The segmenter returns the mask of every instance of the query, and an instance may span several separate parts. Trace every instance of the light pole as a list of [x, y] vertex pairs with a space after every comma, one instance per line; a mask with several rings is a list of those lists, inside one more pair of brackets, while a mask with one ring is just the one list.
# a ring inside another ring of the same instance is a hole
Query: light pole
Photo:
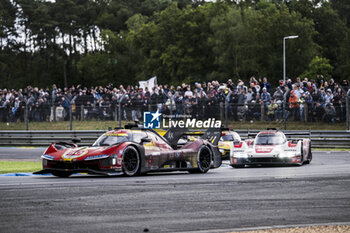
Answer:
[[285, 85], [286, 73], [286, 63], [285, 48], [285, 43], [286, 39], [294, 39], [298, 38], [298, 35], [293, 35], [295, 36], [288, 36], [283, 38], [283, 82]]
[[[294, 39], [298, 38], [298, 35], [295, 35], [291, 36], [283, 37], [283, 85], [287, 84], [286, 83], [286, 62], [285, 47], [285, 43], [286, 39]], [[286, 130], [286, 114], [285, 109], [286, 101], [288, 100], [284, 99], [283, 102], [283, 112], [284, 130]]]

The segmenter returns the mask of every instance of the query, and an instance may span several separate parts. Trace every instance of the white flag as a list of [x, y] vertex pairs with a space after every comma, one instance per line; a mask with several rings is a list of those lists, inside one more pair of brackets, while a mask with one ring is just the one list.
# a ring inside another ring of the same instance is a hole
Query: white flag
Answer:
[[157, 77], [155, 77], [157, 76], [153, 77], [146, 81], [139, 81], [139, 88], [140, 88], [144, 89], [142, 90], [145, 91], [146, 86], [150, 92], [152, 92], [152, 88], [157, 84]]

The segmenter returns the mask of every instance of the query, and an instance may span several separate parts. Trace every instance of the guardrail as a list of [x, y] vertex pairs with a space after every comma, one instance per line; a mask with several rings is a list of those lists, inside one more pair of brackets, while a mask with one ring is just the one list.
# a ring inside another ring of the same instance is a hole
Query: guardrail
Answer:
[[[14, 130], [12, 131], [0, 131], [0, 146], [49, 146], [52, 142], [63, 141], [70, 141], [76, 137], [81, 139], [80, 145], [90, 145], [103, 133], [108, 130], [81, 130], [65, 131], [61, 130], [47, 131], [28, 131]], [[284, 132], [292, 135], [297, 138], [310, 138], [312, 141], [312, 146], [320, 148], [350, 148], [350, 131], [331, 130], [327, 130], [297, 131], [289, 130]], [[243, 139], [248, 137], [248, 134], [258, 133], [260, 130], [235, 130]]]
[[38, 131], [36, 130], [30, 131], [14, 130], [12, 131], [0, 131], [0, 146], [49, 146], [52, 142], [63, 141], [70, 141], [76, 137], [81, 139], [80, 145], [90, 145], [103, 133], [107, 131], [103, 130], [82, 130], [66, 131], [62, 130], [44, 131]]
[[[350, 148], [350, 131], [332, 130], [312, 130], [308, 131], [292, 130], [283, 131], [288, 133], [287, 137], [300, 138], [310, 138], [312, 142], [312, 147], [323, 148]], [[248, 138], [248, 134], [258, 133], [261, 130], [235, 130], [242, 138]]]

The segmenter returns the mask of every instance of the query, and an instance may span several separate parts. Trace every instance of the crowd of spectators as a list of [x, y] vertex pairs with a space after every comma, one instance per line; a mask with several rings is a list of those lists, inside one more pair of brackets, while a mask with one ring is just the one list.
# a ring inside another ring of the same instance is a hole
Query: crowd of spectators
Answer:
[[314, 80], [298, 77], [293, 81], [288, 78], [285, 84], [281, 79], [275, 87], [271, 85], [266, 77], [258, 80], [252, 76], [246, 84], [239, 78], [235, 84], [230, 78], [225, 84], [217, 81], [207, 82], [197, 82], [192, 85], [184, 83], [180, 86], [166, 85], [155, 85], [151, 90], [139, 88], [138, 86], [116, 87], [110, 84], [105, 87], [100, 86], [87, 88], [80, 85], [60, 88], [55, 85], [50, 88], [40, 89], [36, 87], [27, 86], [26, 88], [17, 90], [4, 88], [0, 90], [0, 121], [9, 122], [24, 121], [26, 115], [29, 121], [42, 121], [67, 120], [72, 116], [72, 120], [86, 120], [90, 119], [109, 120], [115, 119], [120, 106], [122, 120], [139, 120], [143, 111], [159, 111], [168, 115], [190, 115], [199, 119], [227, 117], [238, 121], [246, 120], [251, 121], [261, 120], [272, 121], [282, 121], [285, 116], [287, 120], [317, 122], [321, 121], [328, 122], [338, 122], [345, 121], [346, 113], [346, 96], [350, 96], [349, 84], [347, 80], [337, 83], [332, 79], [326, 82], [320, 74]]

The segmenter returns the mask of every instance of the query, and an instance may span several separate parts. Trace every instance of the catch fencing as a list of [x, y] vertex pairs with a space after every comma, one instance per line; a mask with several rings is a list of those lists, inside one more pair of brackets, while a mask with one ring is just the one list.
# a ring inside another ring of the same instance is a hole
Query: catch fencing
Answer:
[[277, 101], [271, 106], [267, 103], [263, 101], [253, 101], [241, 104], [223, 99], [220, 100], [207, 98], [197, 99], [169, 99], [160, 101], [157, 103], [152, 103], [128, 99], [128, 97], [123, 97], [118, 101], [102, 104], [87, 101], [79, 104], [72, 102], [63, 106], [58, 104], [52, 105], [39, 106], [28, 104], [20, 109], [14, 114], [10, 111], [0, 110], [0, 121], [21, 121], [25, 122], [25, 129], [29, 131], [31, 123], [47, 121], [52, 122], [57, 122], [62, 121], [67, 123], [67, 129], [73, 130], [73, 122], [96, 121], [115, 121], [120, 128], [123, 121], [143, 121], [143, 113], [149, 111], [158, 111], [163, 114], [168, 115], [183, 115], [202, 120], [213, 118], [221, 120], [226, 127], [233, 122], [276, 122], [283, 123], [283, 129], [287, 131], [289, 122], [298, 122], [306, 124], [309, 122], [319, 122], [332, 124], [338, 122], [346, 123], [346, 129], [349, 130], [350, 122], [350, 97], [347, 97], [340, 101], [332, 103], [313, 103], [301, 102], [294, 105]]
[[[75, 138], [80, 138], [81, 142], [77, 144], [86, 146], [90, 145], [103, 133], [107, 131], [103, 130], [82, 130], [64, 131], [60, 130], [54, 131], [27, 131], [23, 130], [21, 131], [0, 131], [0, 146], [48, 146], [53, 142], [64, 141], [68, 142]], [[297, 131], [287, 130], [286, 132], [294, 138], [310, 138], [312, 142], [312, 147], [323, 148], [350, 148], [350, 131], [327, 130], [327, 131], [318, 130], [306, 131]], [[249, 135], [260, 132], [258, 130], [235, 130], [243, 139], [248, 138]]]

